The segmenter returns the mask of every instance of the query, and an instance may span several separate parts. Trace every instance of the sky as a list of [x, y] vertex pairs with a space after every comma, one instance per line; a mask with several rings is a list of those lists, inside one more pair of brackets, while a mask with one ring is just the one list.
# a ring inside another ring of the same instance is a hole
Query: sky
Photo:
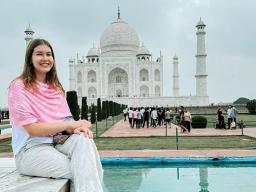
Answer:
[[85, 56], [90, 48], [100, 46], [100, 38], [105, 28], [117, 19], [117, 7], [120, 6], [121, 19], [127, 22], [137, 33], [140, 39], [152, 54], [153, 60], [157, 58], [161, 52], [164, 58], [163, 91], [164, 96], [172, 96], [173, 55], [177, 55], [179, 59], [180, 95], [195, 95], [196, 89], [195, 73], [196, 69], [196, 25], [201, 17], [206, 26], [206, 50], [207, 56], [206, 60], [208, 92], [210, 103], [223, 103], [232, 102], [241, 97], [256, 99], [256, 92], [254, 88], [256, 81], [256, 6], [256, 0], [128, 0], [45, 0], [41, 1], [29, 0], [0, 0], [0, 7], [0, 108], [7, 107], [7, 92], [10, 81], [21, 74], [24, 62], [24, 56], [26, 47], [24, 30], [30, 24], [35, 33], [33, 37], [47, 39], [53, 46], [56, 58], [58, 76], [66, 91], [69, 91], [69, 79], [68, 59], [77, 55], [80, 57]]

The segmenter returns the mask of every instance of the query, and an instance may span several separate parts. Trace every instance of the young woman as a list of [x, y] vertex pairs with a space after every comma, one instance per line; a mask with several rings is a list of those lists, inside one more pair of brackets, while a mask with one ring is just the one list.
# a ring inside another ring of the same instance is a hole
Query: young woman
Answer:
[[[11, 125], [12, 123], [12, 145], [17, 168], [20, 173], [25, 175], [56, 178], [64, 178], [71, 179], [71, 191], [80, 192], [102, 192], [101, 182], [102, 176], [102, 168], [97, 150], [92, 138], [91, 126], [90, 122], [82, 120], [78, 121], [74, 121], [66, 101], [63, 88], [57, 77], [54, 53], [51, 45], [46, 40], [40, 39], [34, 39], [28, 46], [26, 51], [24, 68], [22, 74], [11, 82], [8, 97]], [[71, 136], [62, 144], [54, 144], [53, 139], [55, 135], [64, 131]]]

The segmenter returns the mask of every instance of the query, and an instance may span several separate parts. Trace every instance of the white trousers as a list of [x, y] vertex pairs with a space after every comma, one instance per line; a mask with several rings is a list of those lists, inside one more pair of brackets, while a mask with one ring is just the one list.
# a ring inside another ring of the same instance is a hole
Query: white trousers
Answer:
[[25, 175], [45, 177], [58, 178], [64, 178], [71, 179], [71, 192], [103, 192], [101, 183], [103, 174], [102, 167], [97, 149], [93, 140], [87, 138], [82, 134], [80, 135], [74, 134], [62, 145], [56, 145], [55, 148], [52, 144], [34, 143], [30, 143], [25, 146], [22, 149], [15, 158], [17, 168], [20, 173]]

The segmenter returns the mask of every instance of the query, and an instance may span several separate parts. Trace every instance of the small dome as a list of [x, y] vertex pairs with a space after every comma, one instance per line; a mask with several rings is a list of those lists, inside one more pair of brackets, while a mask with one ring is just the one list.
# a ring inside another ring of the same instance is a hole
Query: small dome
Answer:
[[143, 44], [138, 50], [137, 53], [137, 55], [151, 55], [151, 54], [148, 50]]
[[178, 60], [178, 56], [175, 54], [173, 58], [173, 60]]
[[88, 52], [87, 57], [90, 56], [99, 56], [100, 54], [100, 52], [98, 48], [91, 48]]
[[202, 20], [201, 21], [201, 17], [196, 26], [196, 27], [201, 26], [206, 26]]
[[72, 58], [70, 58], [68, 62], [70, 63], [74, 63], [74, 59]]
[[120, 19], [116, 19], [118, 20], [112, 23], [111, 24], [111, 25], [106, 28], [101, 36], [100, 40], [100, 44], [101, 52], [103, 53], [111, 51], [132, 51], [136, 53], [138, 48], [139, 48], [139, 38], [137, 34], [133, 28], [132, 28], [125, 22]]
[[31, 27], [29, 23], [29, 26], [27, 26], [24, 32], [30, 32], [34, 33], [34, 32]]

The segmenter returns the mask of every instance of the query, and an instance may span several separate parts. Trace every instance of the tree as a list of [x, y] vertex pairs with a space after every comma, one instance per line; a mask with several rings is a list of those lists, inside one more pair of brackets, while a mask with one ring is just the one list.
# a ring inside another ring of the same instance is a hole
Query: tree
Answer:
[[97, 121], [101, 121], [102, 117], [102, 111], [101, 104], [101, 100], [99, 97], [97, 100]]
[[238, 98], [235, 102], [234, 100], [233, 104], [247, 104], [248, 101], [251, 101], [249, 99], [244, 97], [242, 97]]
[[79, 120], [80, 111], [78, 103], [77, 95], [76, 91], [68, 91], [67, 94], [66, 99], [72, 115], [75, 121], [76, 119], [76, 121]]
[[88, 108], [87, 101], [87, 97], [82, 97], [82, 101], [81, 114], [81, 119], [85, 119], [88, 120]]
[[113, 116], [113, 106], [112, 108], [113, 104], [113, 101], [108, 101], [109, 115], [109, 116]]
[[106, 101], [103, 101], [102, 104], [102, 114], [101, 112], [102, 117], [100, 118], [105, 119], [107, 116], [107, 110], [106, 105]]
[[96, 107], [93, 103], [91, 106], [91, 115], [90, 119], [91, 123], [95, 123], [96, 121]]
[[256, 99], [248, 101], [246, 106], [250, 114], [256, 114]]

